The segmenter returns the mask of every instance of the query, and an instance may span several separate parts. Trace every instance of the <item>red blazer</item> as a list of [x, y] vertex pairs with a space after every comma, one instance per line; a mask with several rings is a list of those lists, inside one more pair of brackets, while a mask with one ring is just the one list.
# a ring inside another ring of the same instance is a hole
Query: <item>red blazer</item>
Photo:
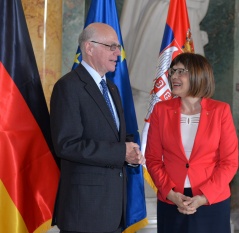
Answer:
[[238, 140], [229, 105], [226, 103], [210, 99], [202, 99], [201, 104], [202, 107], [199, 124], [191, 155], [189, 161], [186, 157], [182, 143], [180, 130], [181, 98], [175, 98], [168, 101], [159, 102], [155, 106], [150, 118], [150, 124], [145, 155], [147, 168], [158, 190], [157, 196], [159, 200], [173, 204], [166, 197], [171, 189], [177, 192], [183, 193], [186, 175], [188, 175], [191, 185], [193, 195], [200, 195], [204, 194], [208, 200], [209, 204], [217, 203], [226, 199], [230, 196], [230, 191], [229, 184], [238, 169]]

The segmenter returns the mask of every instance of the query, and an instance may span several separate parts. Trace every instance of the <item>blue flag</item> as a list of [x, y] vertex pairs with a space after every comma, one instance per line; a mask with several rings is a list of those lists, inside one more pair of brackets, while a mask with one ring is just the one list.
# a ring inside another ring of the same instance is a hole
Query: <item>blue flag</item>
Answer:
[[[140, 145], [140, 140], [135, 110], [133, 100], [132, 92], [129, 77], [125, 54], [119, 22], [118, 17], [117, 8], [116, 10], [115, 0], [95, 0], [91, 2], [89, 11], [86, 20], [85, 27], [94, 22], [98, 22], [105, 23], [113, 27], [117, 34], [119, 41], [121, 45], [121, 55], [118, 60], [115, 72], [110, 72], [106, 74], [106, 77], [116, 84], [119, 90], [124, 110], [125, 117], [126, 123], [126, 127], [127, 133], [134, 135], [135, 142]], [[148, 224], [146, 216], [146, 209], [144, 189], [144, 183], [143, 170], [141, 166], [135, 168], [127, 167], [127, 176], [128, 180], [127, 187], [127, 208], [126, 225], [126, 229], [124, 229], [124, 233], [134, 233]], [[76, 68], [81, 61], [82, 60], [80, 48], [78, 47], [76, 54], [75, 60], [72, 69]]]

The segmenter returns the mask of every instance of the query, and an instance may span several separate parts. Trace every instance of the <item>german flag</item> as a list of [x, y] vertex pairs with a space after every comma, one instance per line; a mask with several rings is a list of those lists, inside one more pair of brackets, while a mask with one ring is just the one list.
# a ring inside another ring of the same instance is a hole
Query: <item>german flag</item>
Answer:
[[0, 233], [32, 233], [45, 232], [50, 228], [52, 215], [59, 177], [59, 170], [53, 155], [53, 149], [50, 135], [49, 114], [44, 96], [31, 42], [28, 31], [24, 14], [20, 0], [1, 0], [0, 3]]

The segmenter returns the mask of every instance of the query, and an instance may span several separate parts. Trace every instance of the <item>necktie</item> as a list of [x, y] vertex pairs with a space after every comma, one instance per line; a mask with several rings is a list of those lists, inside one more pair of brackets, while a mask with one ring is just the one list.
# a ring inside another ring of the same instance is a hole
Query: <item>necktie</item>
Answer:
[[103, 89], [103, 95], [107, 104], [109, 108], [115, 123], [116, 124], [115, 116], [113, 110], [108, 94], [108, 88], [106, 83], [104, 79], [102, 79], [100, 83]]

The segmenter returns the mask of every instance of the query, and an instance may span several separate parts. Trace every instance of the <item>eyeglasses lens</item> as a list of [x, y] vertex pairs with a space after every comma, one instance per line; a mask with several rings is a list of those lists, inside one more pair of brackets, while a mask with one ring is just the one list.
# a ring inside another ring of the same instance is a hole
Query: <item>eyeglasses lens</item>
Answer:
[[111, 46], [110, 44], [110, 49], [111, 51], [115, 51], [117, 47], [120, 51], [121, 49], [121, 45], [112, 44]]
[[185, 72], [188, 72], [188, 70], [181, 68], [175, 69], [171, 68], [168, 70], [168, 74], [171, 76], [172, 76], [176, 73], [178, 76], [182, 76]]

